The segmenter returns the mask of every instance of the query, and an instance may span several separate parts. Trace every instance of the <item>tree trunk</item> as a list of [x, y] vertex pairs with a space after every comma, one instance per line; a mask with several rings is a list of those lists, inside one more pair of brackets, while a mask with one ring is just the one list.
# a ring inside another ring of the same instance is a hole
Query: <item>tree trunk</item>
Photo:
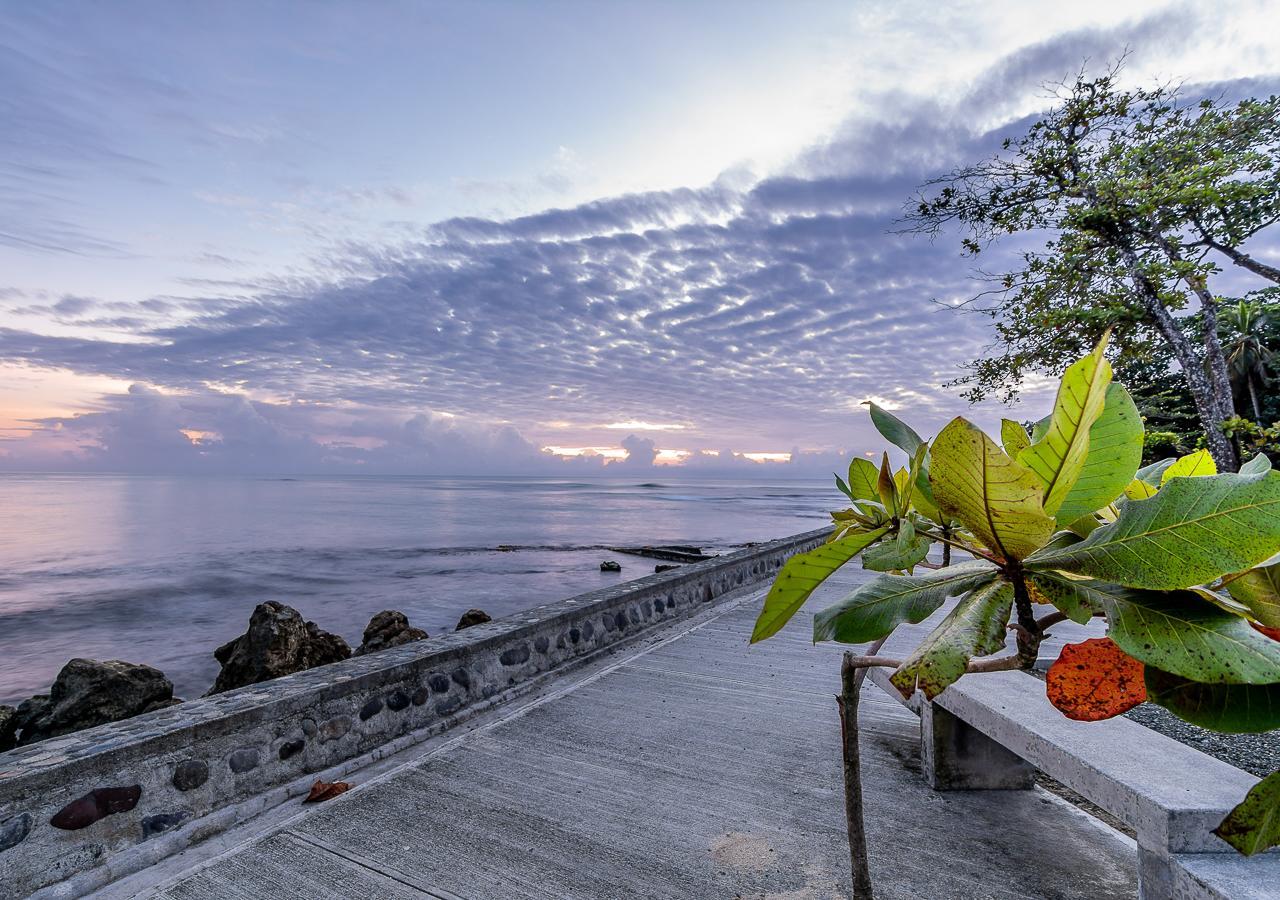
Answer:
[[1256, 377], [1251, 370], [1246, 377], [1246, 382], [1254, 415], [1254, 422], [1263, 426], [1261, 408], [1256, 386]]
[[[1229, 379], [1226, 384], [1225, 402], [1218, 386], [1211, 382], [1205, 370], [1204, 363], [1163, 302], [1156, 287], [1142, 269], [1141, 263], [1135, 251], [1128, 246], [1120, 246], [1120, 250], [1133, 285], [1156, 328], [1168, 344], [1179, 363], [1196, 407], [1198, 416], [1205, 431], [1208, 448], [1219, 470], [1225, 472], [1235, 472], [1238, 466], [1235, 450], [1223, 432], [1221, 423], [1233, 414]], [[1214, 321], [1214, 339], [1216, 343], [1216, 315]], [[1206, 320], [1206, 333], [1209, 324]]]
[[845, 652], [841, 669], [842, 692], [837, 698], [842, 728], [842, 736], [847, 834], [851, 856], [852, 896], [856, 900], [872, 900], [873, 896], [865, 829], [860, 771], [858, 708], [861, 684], [866, 672], [854, 667], [851, 653]]
[[1257, 260], [1233, 247], [1206, 238], [1209, 246], [1227, 256], [1234, 264], [1254, 273], [1276, 284], [1280, 284], [1280, 269]]

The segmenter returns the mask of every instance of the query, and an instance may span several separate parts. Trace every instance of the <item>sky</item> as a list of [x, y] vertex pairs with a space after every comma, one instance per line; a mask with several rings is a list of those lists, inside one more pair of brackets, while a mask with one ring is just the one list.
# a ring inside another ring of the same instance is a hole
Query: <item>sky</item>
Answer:
[[[575, 474], [823, 475], [881, 447], [861, 404], [874, 399], [930, 434], [968, 406], [948, 383], [992, 341], [989, 321], [947, 308], [980, 290], [957, 242], [896, 233], [905, 204], [923, 180], [987, 155], [1047, 105], [1043, 85], [1129, 54], [1123, 76], [1132, 85], [1172, 79], [1207, 93], [1280, 92], [1280, 3], [1272, 2], [796, 2], [118, 3], [0, 2], [0, 471], [245, 472], [435, 474]], [[1052, 396], [1048, 380], [1032, 382], [1012, 410], [989, 404], [966, 412], [982, 423], [1040, 417]]]

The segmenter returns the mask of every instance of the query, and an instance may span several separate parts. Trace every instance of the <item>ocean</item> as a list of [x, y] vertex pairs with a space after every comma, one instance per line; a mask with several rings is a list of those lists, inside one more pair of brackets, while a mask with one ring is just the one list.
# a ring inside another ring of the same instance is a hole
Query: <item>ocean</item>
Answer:
[[[202, 695], [219, 671], [212, 650], [244, 631], [253, 606], [268, 599], [284, 602], [356, 647], [370, 616], [383, 609], [397, 609], [434, 635], [450, 630], [464, 610], [478, 606], [495, 617], [653, 572], [657, 560], [608, 552], [607, 545], [691, 544], [712, 554], [822, 526], [841, 498], [830, 482], [510, 478], [0, 475], [0, 704], [45, 692], [62, 665], [74, 656], [145, 663], [166, 672], [183, 699]], [[622, 563], [622, 574], [599, 572], [604, 558]]]

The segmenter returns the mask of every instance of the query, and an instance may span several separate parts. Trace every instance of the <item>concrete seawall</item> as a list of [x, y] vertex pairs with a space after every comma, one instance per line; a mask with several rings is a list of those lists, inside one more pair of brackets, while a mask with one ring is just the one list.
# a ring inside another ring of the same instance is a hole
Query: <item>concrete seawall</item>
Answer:
[[481, 626], [338, 663], [0, 754], [0, 897], [19, 897], [61, 882], [50, 894], [76, 895], [219, 832], [253, 812], [302, 793], [318, 774], [332, 776], [362, 761], [378, 759], [425, 738], [544, 679], [700, 608], [731, 590], [769, 578], [789, 556], [821, 544], [829, 532], [825, 528], [760, 545], [715, 559], [537, 607]]

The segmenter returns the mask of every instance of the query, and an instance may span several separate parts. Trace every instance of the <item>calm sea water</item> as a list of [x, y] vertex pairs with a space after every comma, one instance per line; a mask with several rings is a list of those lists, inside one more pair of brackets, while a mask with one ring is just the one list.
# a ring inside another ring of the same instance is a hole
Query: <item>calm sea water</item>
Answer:
[[[164, 671], [187, 699], [204, 693], [218, 672], [211, 650], [243, 631], [254, 605], [269, 598], [285, 602], [356, 647], [368, 618], [381, 609], [398, 609], [433, 635], [451, 629], [463, 611], [476, 605], [496, 616], [653, 572], [654, 560], [608, 553], [608, 544], [689, 543], [716, 552], [821, 526], [840, 498], [828, 481], [750, 482], [514, 479], [164, 477], [159, 476], [0, 476], [0, 703], [44, 692], [64, 662], [76, 656], [147, 663]], [[598, 571], [605, 557], [622, 562], [622, 576]]]

